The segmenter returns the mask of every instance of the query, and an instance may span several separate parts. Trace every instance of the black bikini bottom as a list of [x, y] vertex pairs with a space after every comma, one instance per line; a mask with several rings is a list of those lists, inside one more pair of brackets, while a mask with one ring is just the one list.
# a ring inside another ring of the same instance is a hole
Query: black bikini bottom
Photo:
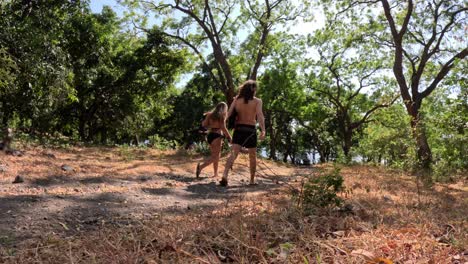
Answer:
[[207, 140], [210, 145], [215, 139], [216, 139], [221, 137], [222, 139], [223, 135], [215, 132], [209, 132], [207, 135]]

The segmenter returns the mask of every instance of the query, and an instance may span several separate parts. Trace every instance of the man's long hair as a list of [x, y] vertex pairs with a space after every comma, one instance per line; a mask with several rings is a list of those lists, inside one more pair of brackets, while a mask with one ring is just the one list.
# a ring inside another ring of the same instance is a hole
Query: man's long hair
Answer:
[[257, 82], [254, 80], [247, 80], [240, 86], [239, 91], [237, 98], [244, 98], [244, 102], [247, 104], [249, 100], [252, 100], [254, 96], [257, 86]]

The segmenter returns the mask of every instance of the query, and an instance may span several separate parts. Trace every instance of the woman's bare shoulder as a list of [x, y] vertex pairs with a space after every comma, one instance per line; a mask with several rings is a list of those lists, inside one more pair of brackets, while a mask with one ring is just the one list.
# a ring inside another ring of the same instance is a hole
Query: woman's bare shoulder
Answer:
[[210, 119], [210, 118], [212, 114], [211, 112], [208, 112], [204, 113], [205, 120], [206, 119]]

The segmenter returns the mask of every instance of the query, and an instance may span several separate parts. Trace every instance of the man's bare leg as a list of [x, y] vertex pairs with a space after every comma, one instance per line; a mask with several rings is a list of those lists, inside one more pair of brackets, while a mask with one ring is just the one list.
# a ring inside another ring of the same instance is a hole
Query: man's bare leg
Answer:
[[255, 184], [255, 180], [256, 166], [256, 148], [249, 148], [248, 151], [249, 151], [250, 169], [250, 173], [251, 177], [250, 180], [250, 184]]
[[235, 160], [236, 159], [241, 148], [241, 146], [237, 144], [233, 144], [231, 154], [227, 160], [224, 171], [223, 176], [221, 181], [221, 185], [227, 185], [228, 179], [227, 181], [229, 170], [232, 166]]

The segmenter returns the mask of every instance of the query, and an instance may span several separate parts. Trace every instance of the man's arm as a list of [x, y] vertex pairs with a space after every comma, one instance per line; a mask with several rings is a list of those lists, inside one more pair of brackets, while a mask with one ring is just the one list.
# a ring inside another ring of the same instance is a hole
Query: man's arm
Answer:
[[238, 96], [234, 97], [232, 102], [228, 110], [227, 117], [229, 118], [231, 115], [235, 107], [235, 104], [237, 97]]
[[262, 104], [263, 104], [261, 99], [258, 99], [256, 110], [256, 114], [257, 120], [259, 124], [261, 129], [261, 133], [260, 138], [262, 141], [265, 137], [265, 132], [266, 134], [265, 127], [265, 120], [262, 109]]
[[231, 144], [232, 141], [232, 138], [229, 132], [226, 127], [226, 120], [225, 118], [221, 125], [221, 130], [222, 130], [224, 135], [228, 140]]

